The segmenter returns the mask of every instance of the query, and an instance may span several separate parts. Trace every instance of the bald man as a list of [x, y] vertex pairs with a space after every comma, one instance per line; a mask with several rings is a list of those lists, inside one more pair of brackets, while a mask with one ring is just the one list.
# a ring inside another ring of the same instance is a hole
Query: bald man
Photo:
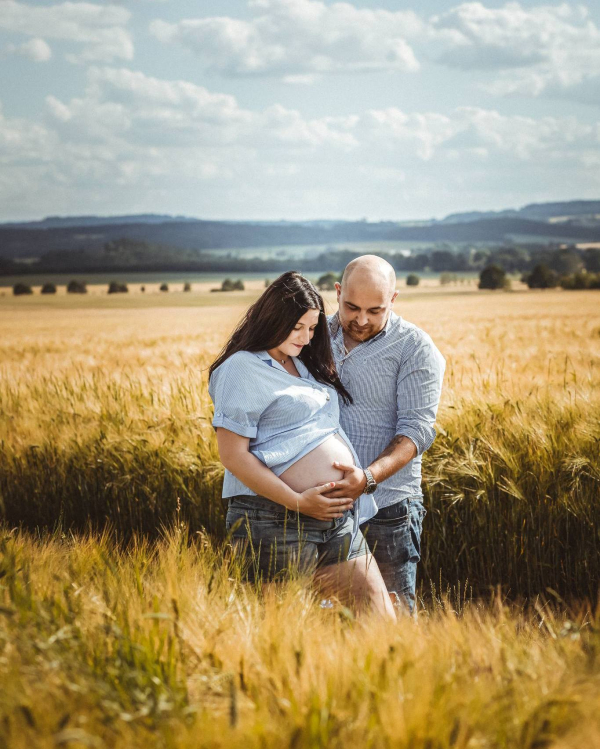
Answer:
[[364, 493], [373, 493], [379, 512], [361, 528], [376, 559], [393, 602], [407, 613], [415, 614], [416, 565], [420, 559], [420, 543], [423, 518], [426, 514], [421, 487], [421, 456], [433, 443], [435, 436], [434, 424], [437, 412], [445, 367], [445, 360], [427, 333], [394, 313], [392, 307], [398, 294], [394, 269], [389, 263], [376, 255], [365, 255], [351, 261], [345, 269], [341, 283], [336, 283], [339, 311], [328, 318], [333, 351], [341, 381], [353, 397], [353, 404], [344, 404], [340, 399], [340, 422], [356, 451], [363, 468], [337, 464], [346, 474], [329, 496], [356, 498]]

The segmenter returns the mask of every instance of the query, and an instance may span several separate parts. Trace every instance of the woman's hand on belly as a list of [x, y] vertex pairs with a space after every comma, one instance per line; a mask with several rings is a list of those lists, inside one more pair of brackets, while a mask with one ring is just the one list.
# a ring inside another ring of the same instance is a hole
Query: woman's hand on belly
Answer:
[[335, 488], [335, 482], [328, 482], [328, 483], [308, 489], [298, 495], [297, 509], [301, 513], [319, 520], [333, 520], [331, 519], [342, 517], [346, 510], [352, 509], [355, 500], [347, 498], [330, 498], [324, 496], [324, 492]]
[[334, 460], [345, 464], [352, 463], [353, 455], [347, 443], [337, 434], [332, 434], [323, 442], [297, 461], [278, 478], [299, 494], [298, 509], [302, 513], [321, 520], [341, 517], [344, 511], [353, 508], [354, 498], [340, 492], [334, 498], [323, 495], [337, 489], [337, 481], [345, 478], [345, 472], [342, 467], [338, 468], [334, 467]]

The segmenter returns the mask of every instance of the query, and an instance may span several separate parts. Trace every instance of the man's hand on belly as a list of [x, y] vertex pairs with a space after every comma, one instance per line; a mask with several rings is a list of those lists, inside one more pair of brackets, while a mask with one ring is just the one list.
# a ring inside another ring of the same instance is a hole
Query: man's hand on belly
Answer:
[[363, 492], [366, 485], [366, 477], [363, 470], [352, 464], [348, 465], [334, 461], [333, 466], [338, 469], [344, 471], [344, 478], [335, 482], [336, 486], [334, 490], [324, 493], [324, 496], [335, 498], [336, 497], [349, 497], [356, 500]]

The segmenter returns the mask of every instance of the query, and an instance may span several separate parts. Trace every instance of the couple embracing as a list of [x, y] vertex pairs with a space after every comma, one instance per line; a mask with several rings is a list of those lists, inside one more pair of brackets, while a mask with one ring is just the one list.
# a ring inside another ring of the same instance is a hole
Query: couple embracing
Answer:
[[367, 254], [349, 263], [336, 287], [340, 310], [327, 318], [321, 296], [310, 282], [295, 271], [283, 273], [249, 309], [208, 372], [220, 458], [225, 468], [223, 498], [228, 498], [227, 529], [248, 558], [250, 579], [274, 580], [295, 564], [301, 571], [313, 573], [322, 591], [366, 606], [393, 619], [397, 610], [414, 614], [416, 573], [422, 527], [421, 456], [435, 440], [434, 426], [446, 362], [426, 332], [399, 317], [392, 309], [397, 294], [394, 268], [382, 258]]

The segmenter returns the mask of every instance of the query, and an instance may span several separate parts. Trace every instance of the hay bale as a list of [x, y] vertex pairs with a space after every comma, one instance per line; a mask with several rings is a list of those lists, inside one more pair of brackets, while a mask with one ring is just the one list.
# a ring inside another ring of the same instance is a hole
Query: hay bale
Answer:
[[128, 293], [128, 288], [126, 284], [115, 281], [109, 283], [108, 294], [119, 293]]
[[13, 286], [13, 295], [17, 296], [18, 295], [26, 295], [33, 294], [33, 290], [29, 285], [22, 283], [18, 283]]
[[79, 293], [83, 294], [87, 293], [87, 287], [86, 282], [75, 280], [71, 280], [67, 287], [67, 293]]

